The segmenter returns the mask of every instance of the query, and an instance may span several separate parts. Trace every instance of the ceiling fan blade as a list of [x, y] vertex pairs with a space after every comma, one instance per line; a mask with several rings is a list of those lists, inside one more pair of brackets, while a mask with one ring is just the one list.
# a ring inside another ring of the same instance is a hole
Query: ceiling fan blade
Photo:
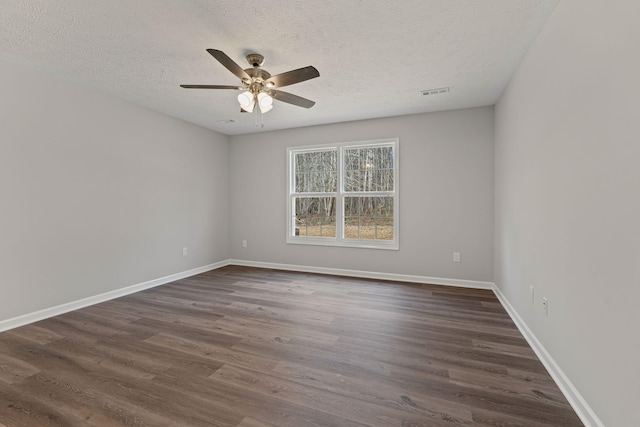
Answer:
[[241, 90], [245, 88], [241, 86], [219, 85], [181, 85], [179, 86], [183, 88], [194, 89], [226, 89]]
[[311, 108], [315, 103], [315, 102], [305, 98], [286, 92], [278, 90], [271, 90], [270, 92], [272, 97], [277, 100], [305, 108]]
[[297, 83], [308, 80], [314, 78], [319, 77], [319, 72], [315, 67], [311, 66], [305, 67], [283, 73], [273, 76], [266, 80], [267, 83], [273, 83], [277, 87], [282, 87]]
[[231, 72], [242, 80], [251, 80], [251, 77], [235, 62], [223, 52], [219, 50], [213, 49], [206, 49], [209, 53]]

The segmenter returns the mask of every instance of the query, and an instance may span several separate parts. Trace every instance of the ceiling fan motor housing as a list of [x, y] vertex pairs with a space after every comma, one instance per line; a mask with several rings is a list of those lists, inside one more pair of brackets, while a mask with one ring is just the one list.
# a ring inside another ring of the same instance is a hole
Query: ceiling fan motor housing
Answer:
[[264, 62], [264, 56], [256, 53], [251, 53], [245, 56], [250, 65], [254, 67], [261, 67]]
[[251, 78], [251, 81], [245, 83], [249, 88], [252, 92], [257, 93], [264, 90], [269, 86], [265, 82], [272, 76], [266, 70], [259, 68], [249, 68], [244, 70]]

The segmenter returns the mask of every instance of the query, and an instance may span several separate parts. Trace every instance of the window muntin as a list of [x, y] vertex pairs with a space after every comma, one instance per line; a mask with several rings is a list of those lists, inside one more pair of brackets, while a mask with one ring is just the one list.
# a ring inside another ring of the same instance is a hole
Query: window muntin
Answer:
[[289, 181], [287, 243], [294, 243], [398, 249], [398, 187], [397, 180], [398, 148], [397, 139], [307, 147], [288, 148], [288, 177]]

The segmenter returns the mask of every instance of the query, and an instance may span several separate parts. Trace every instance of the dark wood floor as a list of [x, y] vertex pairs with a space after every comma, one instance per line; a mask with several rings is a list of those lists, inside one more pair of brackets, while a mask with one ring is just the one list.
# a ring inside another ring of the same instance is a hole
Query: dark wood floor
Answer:
[[291, 426], [583, 426], [491, 291], [405, 284], [231, 266], [56, 317], [0, 334], [0, 426], [236, 426], [240, 427]]

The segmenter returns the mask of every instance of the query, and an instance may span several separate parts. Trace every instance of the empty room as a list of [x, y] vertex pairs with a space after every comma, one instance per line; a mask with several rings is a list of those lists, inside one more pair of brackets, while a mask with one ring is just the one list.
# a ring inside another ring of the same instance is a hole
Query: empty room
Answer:
[[550, 0], [266, 1], [56, 1], [2, 0], [0, 16], [0, 426], [224, 426], [235, 427], [328, 426], [534, 426], [639, 427], [640, 339], [638, 335], [640, 287], [640, 80], [640, 3], [629, 0]]

